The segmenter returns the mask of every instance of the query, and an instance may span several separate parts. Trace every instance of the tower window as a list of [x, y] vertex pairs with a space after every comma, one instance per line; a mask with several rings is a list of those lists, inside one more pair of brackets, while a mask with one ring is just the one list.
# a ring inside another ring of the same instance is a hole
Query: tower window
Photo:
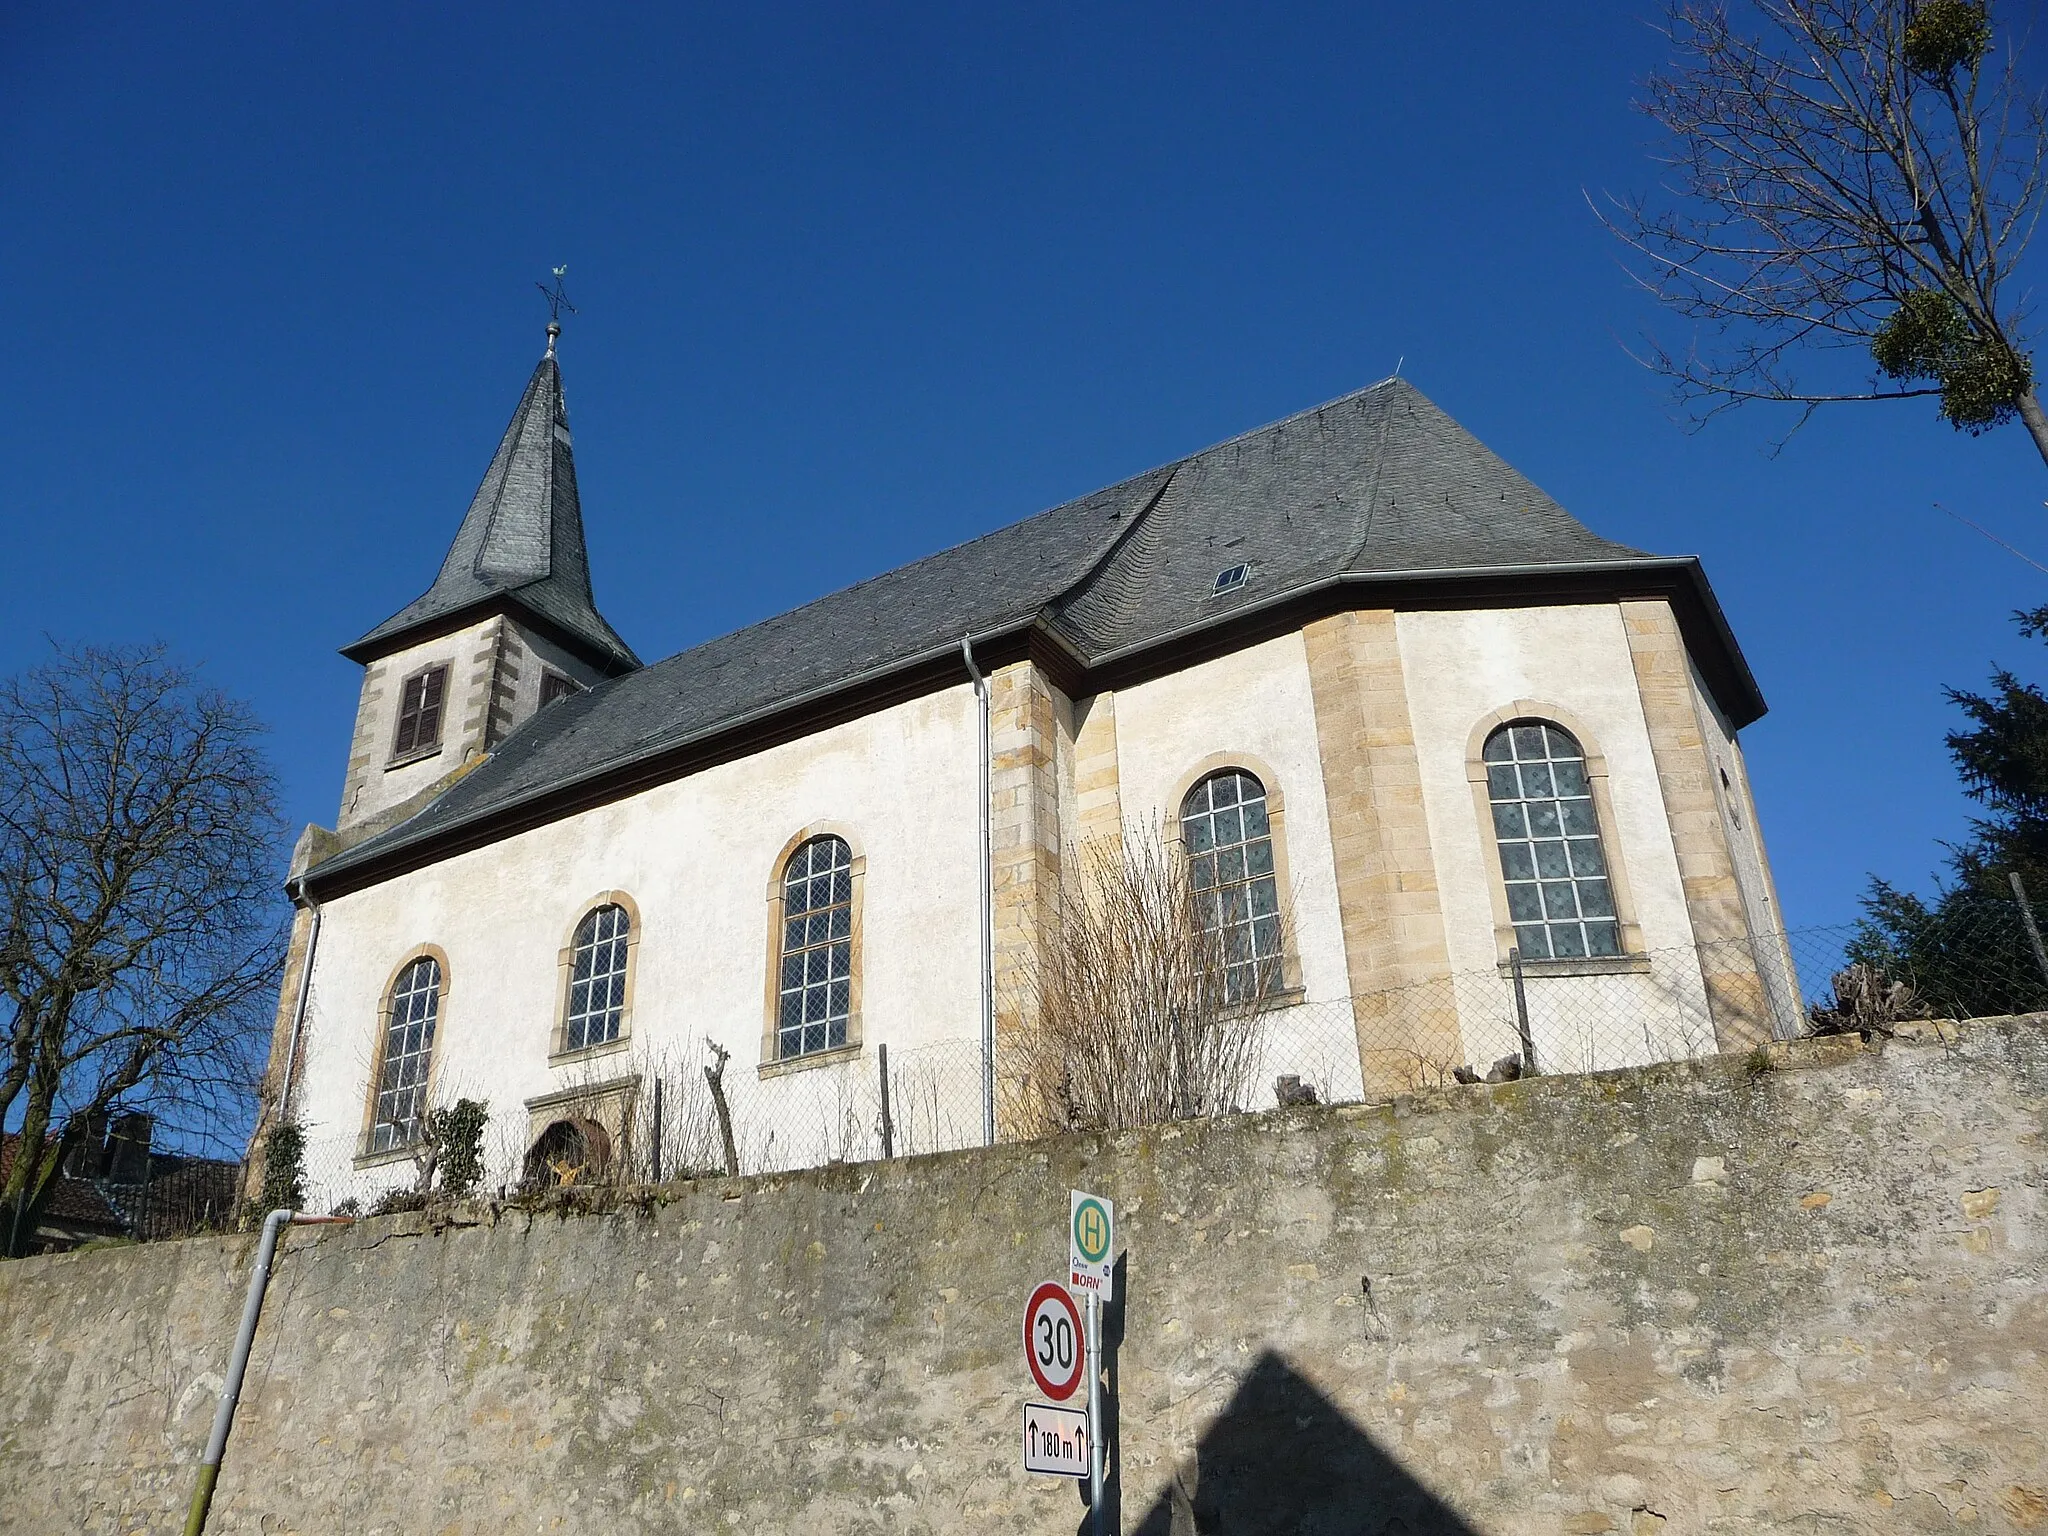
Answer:
[[539, 707], [544, 708], [553, 702], [581, 691], [580, 685], [566, 675], [551, 669], [545, 669], [543, 673], [540, 686]]
[[429, 751], [439, 746], [445, 689], [448, 668], [444, 665], [428, 668], [406, 679], [403, 685], [397, 729], [393, 750], [394, 757], [407, 757]]

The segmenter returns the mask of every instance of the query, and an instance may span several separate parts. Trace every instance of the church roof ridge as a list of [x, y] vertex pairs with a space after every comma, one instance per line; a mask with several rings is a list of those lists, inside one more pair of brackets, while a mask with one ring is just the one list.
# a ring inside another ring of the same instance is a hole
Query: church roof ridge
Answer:
[[549, 349], [534, 369], [429, 591], [343, 650], [349, 658], [365, 662], [456, 616], [499, 601], [527, 609], [610, 673], [638, 668], [638, 657], [597, 610], [591, 583], [566, 405], [551, 329]]
[[[1694, 558], [1653, 556], [1597, 535], [1397, 376], [1351, 392], [728, 633], [551, 706], [513, 732], [487, 760], [406, 822], [318, 865], [307, 875], [357, 884], [545, 817], [612, 782], [646, 782], [714, 742], [758, 734], [764, 722], [834, 707], [827, 701], [945, 669], [964, 635], [983, 641], [1045, 632], [1079, 679], [1097, 683], [1190, 644], [1221, 644], [1308, 603], [1340, 601], [1335, 589], [1366, 584], [1388, 602], [1397, 587], [1425, 588], [1432, 604], [1468, 588], [1479, 602], [1612, 600], [1608, 588], [1669, 592], [1728, 712], [1738, 725], [1763, 713], [1763, 700]], [[1250, 568], [1242, 584], [1219, 591], [1218, 575], [1242, 563]]]

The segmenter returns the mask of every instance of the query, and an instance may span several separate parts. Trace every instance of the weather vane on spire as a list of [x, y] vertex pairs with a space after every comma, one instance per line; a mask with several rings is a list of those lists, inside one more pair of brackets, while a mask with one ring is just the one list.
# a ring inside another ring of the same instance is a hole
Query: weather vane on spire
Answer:
[[567, 266], [552, 267], [553, 287], [543, 283], [536, 284], [546, 298], [550, 313], [550, 320], [547, 329], [547, 356], [552, 357], [555, 351], [555, 343], [561, 333], [560, 314], [565, 309], [572, 314], [577, 313], [576, 308], [568, 299], [564, 287]]

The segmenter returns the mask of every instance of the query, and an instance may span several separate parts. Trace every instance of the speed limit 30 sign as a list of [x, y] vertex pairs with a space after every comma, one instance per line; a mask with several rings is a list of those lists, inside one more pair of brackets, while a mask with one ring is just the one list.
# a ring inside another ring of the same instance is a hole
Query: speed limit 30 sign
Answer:
[[1024, 1317], [1024, 1340], [1027, 1363], [1037, 1385], [1046, 1396], [1056, 1402], [1065, 1400], [1076, 1391], [1084, 1374], [1085, 1353], [1080, 1312], [1066, 1288], [1057, 1282], [1043, 1282], [1031, 1294]]

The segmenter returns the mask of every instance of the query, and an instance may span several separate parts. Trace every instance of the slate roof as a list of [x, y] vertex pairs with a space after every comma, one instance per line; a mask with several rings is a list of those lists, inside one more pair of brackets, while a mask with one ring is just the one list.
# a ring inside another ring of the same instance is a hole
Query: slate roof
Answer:
[[[52, 1190], [42, 1213], [42, 1221], [49, 1226], [114, 1235], [125, 1233], [127, 1223], [92, 1182], [59, 1172], [55, 1177]], [[4, 1181], [11, 1169], [19, 1141], [18, 1135], [0, 1134], [0, 1181]]]
[[431, 588], [420, 598], [343, 650], [352, 659], [369, 660], [442, 620], [498, 600], [524, 608], [591, 653], [591, 659], [615, 672], [637, 668], [639, 660], [596, 609], [590, 578], [568, 420], [559, 365], [551, 350], [535, 369]]
[[[885, 672], [957, 653], [962, 636], [994, 636], [1037, 622], [1085, 666], [1104, 664], [1322, 584], [1432, 577], [1540, 578], [1547, 573], [1658, 568], [1686, 572], [1705, 591], [1695, 560], [1654, 557], [1594, 534], [1402, 379], [1390, 379], [812, 602], [556, 703], [513, 732], [492, 756], [405, 823], [314, 866], [314, 882], [453, 831], [514, 814], [540, 798], [777, 711], [806, 705]], [[1241, 561], [1252, 564], [1251, 581], [1223, 597], [1212, 594], [1218, 572]], [[1716, 608], [1711, 613], [1750, 695], [1755, 689]]]

